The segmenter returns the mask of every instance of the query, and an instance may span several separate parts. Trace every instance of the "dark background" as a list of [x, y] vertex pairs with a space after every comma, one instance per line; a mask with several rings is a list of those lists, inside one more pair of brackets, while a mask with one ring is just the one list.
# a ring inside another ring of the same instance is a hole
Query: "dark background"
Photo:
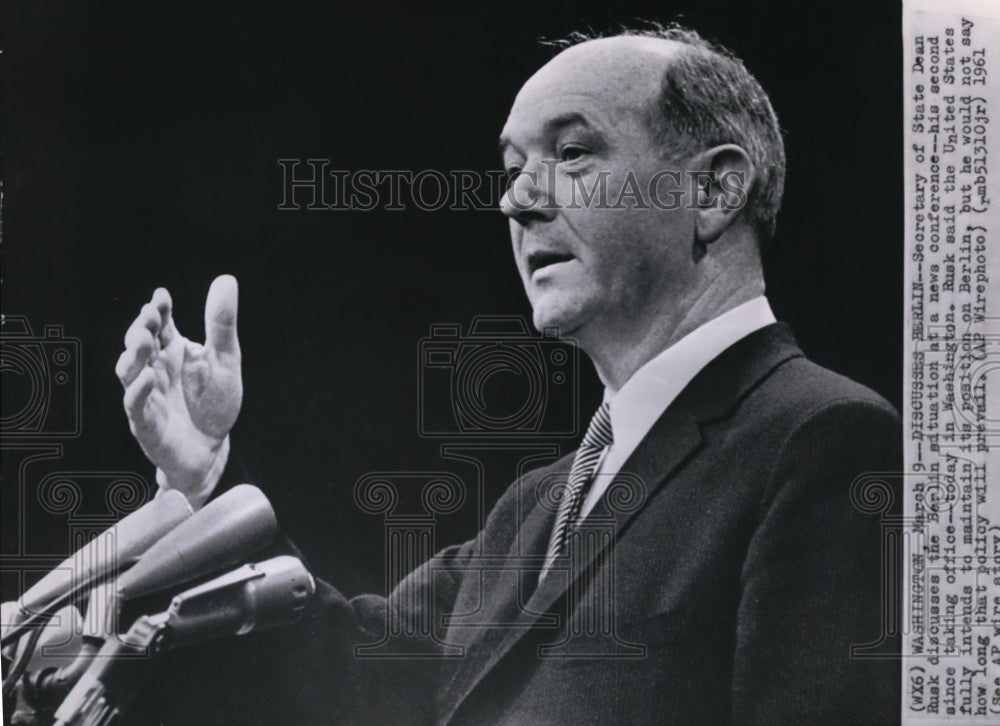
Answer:
[[[770, 94], [786, 134], [788, 170], [784, 208], [768, 259], [768, 290], [777, 317], [790, 323], [808, 356], [874, 388], [900, 406], [902, 285], [901, 98], [899, 3], [671, 2], [327, 3], [32, 2], [8, 0], [3, 5], [3, 311], [29, 317], [36, 334], [52, 323], [80, 342], [83, 433], [64, 439], [60, 458], [19, 468], [26, 454], [15, 447], [5, 452], [3, 468], [3, 600], [17, 595], [20, 555], [68, 553], [67, 517], [39, 510], [34, 488], [51, 471], [139, 473], [152, 483], [152, 472], [130, 437], [113, 368], [128, 324], [158, 284], [172, 290], [181, 332], [201, 340], [204, 294], [216, 274], [232, 272], [241, 282], [240, 326], [246, 395], [233, 443], [318, 573], [351, 593], [384, 586], [382, 522], [354, 505], [352, 486], [369, 471], [453, 471], [469, 485], [470, 497], [454, 515], [438, 518], [438, 546], [467, 537], [513, 476], [517, 450], [482, 459], [486, 491], [477, 496], [473, 466], [441, 458], [440, 442], [417, 435], [418, 343], [434, 323], [468, 323], [474, 315], [530, 313], [510, 256], [505, 219], [496, 212], [282, 212], [280, 157], [327, 158], [338, 169], [496, 169], [496, 137], [518, 88], [552, 53], [535, 41], [640, 18], [683, 21], [736, 50]], [[600, 397], [599, 383], [584, 360], [578, 384], [584, 421]], [[108, 478], [95, 477], [77, 514], [101, 514]], [[4, 374], [5, 415], [24, 400], [26, 381]], [[18, 521], [19, 484], [25, 486], [27, 525]]]

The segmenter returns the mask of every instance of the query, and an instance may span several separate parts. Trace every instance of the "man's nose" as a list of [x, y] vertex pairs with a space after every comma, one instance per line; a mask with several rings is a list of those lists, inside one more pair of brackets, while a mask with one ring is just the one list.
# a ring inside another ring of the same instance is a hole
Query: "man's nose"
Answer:
[[552, 187], [551, 170], [543, 162], [521, 172], [510, 183], [500, 202], [500, 210], [506, 216], [522, 224], [527, 224], [532, 221], [550, 221], [555, 215], [557, 207]]

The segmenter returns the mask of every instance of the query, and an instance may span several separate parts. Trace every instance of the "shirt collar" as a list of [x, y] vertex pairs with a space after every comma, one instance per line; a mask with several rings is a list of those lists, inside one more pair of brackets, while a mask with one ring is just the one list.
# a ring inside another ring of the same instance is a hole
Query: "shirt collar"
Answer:
[[613, 448], [626, 455], [634, 450], [674, 399], [702, 368], [727, 348], [747, 335], [776, 321], [765, 296], [759, 296], [732, 309], [704, 324], [660, 353], [637, 370], [616, 394], [605, 389], [604, 400], [610, 402], [610, 415], [614, 439]]

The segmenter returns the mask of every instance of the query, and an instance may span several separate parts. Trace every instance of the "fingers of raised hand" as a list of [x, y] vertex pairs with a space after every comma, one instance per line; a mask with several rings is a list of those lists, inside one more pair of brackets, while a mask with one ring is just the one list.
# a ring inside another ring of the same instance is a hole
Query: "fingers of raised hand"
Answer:
[[124, 387], [128, 387], [143, 368], [148, 365], [160, 350], [167, 347], [178, 334], [172, 318], [172, 301], [168, 291], [164, 288], [157, 288], [150, 301], [141, 308], [139, 313], [126, 332], [124, 339], [125, 349], [120, 356], [116, 365], [116, 374]]
[[170, 294], [166, 289], [161, 287], [156, 289], [153, 294], [150, 304], [154, 306], [159, 317], [159, 334], [161, 346], [164, 347], [168, 346], [175, 336], [178, 334], [172, 317], [172, 300]]
[[153, 368], [147, 366], [142, 368], [131, 383], [126, 386], [123, 398], [123, 404], [134, 432], [144, 430], [155, 424], [155, 420], [150, 417], [147, 403], [151, 394], [155, 388], [156, 380], [156, 373]]
[[240, 351], [237, 333], [238, 283], [233, 275], [221, 275], [214, 280], [207, 295], [205, 311], [206, 347], [223, 356], [230, 355], [239, 357]]
[[125, 348], [116, 365], [116, 373], [123, 385], [127, 387], [147, 364], [160, 347], [158, 336], [160, 329], [160, 317], [156, 308], [151, 304], [146, 304], [142, 309], [127, 331], [124, 338]]

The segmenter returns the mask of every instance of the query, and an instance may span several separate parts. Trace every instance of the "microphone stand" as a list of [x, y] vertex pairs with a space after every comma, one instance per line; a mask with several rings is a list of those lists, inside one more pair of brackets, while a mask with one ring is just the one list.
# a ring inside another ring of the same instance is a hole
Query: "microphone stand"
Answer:
[[[158, 614], [140, 616], [123, 637], [111, 636], [97, 653], [79, 659], [65, 670], [44, 671], [32, 679], [25, 679], [19, 695], [36, 706], [30, 711], [17, 711], [11, 726], [47, 726], [52, 723], [56, 726], [107, 726], [130, 706], [165, 654], [171, 650], [228, 635], [241, 635], [257, 629], [290, 624], [298, 620], [315, 590], [315, 581], [297, 558], [280, 556], [260, 563], [246, 565], [175, 596], [167, 610]], [[79, 678], [54, 713], [44, 706], [63, 695], [71, 678]], [[76, 672], [81, 661], [89, 666], [81, 676]]]

